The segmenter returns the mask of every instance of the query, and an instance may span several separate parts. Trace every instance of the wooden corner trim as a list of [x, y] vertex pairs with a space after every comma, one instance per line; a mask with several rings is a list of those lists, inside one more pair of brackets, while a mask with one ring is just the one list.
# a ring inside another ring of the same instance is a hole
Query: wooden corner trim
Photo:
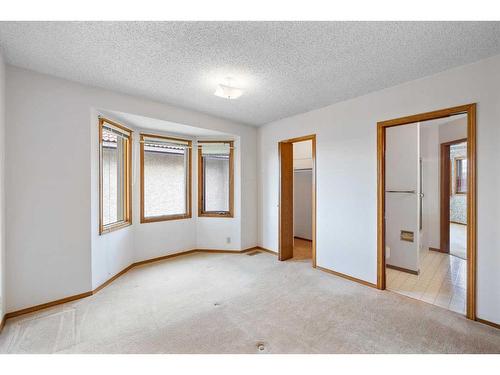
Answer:
[[447, 251], [444, 251], [439, 248], [430, 247], [428, 248], [431, 252], [432, 251], [443, 253], [447, 253]]
[[495, 328], [500, 329], [500, 324], [489, 321], [484, 319], [478, 318], [476, 316], [476, 321], [480, 323], [488, 325]]
[[294, 236], [294, 239], [297, 239], [309, 242], [314, 242], [310, 239], [304, 238], [305, 237]]
[[91, 291], [67, 297], [53, 301], [37, 305], [19, 310], [5, 314], [5, 319], [7, 319], [34, 312], [40, 310], [48, 308], [76, 300], [90, 296], [93, 294]]
[[[339, 272], [335, 271], [317, 265], [316, 264], [314, 268], [315, 268], [327, 273], [344, 278], [348, 280], [356, 282], [366, 286], [372, 287], [377, 289], [377, 285], [364, 280], [353, 277]], [[256, 249], [278, 256], [278, 252], [259, 246], [257, 246]]]
[[7, 319], [6, 315], [3, 315], [0, 321], [0, 333], [2, 332], [4, 325], [5, 327], [6, 319]]
[[392, 269], [403, 272], [415, 275], [419, 275], [419, 270], [415, 271], [415, 270], [408, 269], [403, 267], [395, 266], [394, 265], [386, 264], [386, 267]]
[[364, 280], [348, 275], [326, 268], [318, 266], [316, 266], [316, 268], [322, 271], [342, 278], [359, 283], [366, 286], [377, 289], [377, 285], [373, 283]]
[[255, 248], [261, 251], [263, 251], [271, 254], [274, 255], [278, 256], [279, 255], [278, 252], [272, 250], [259, 246], [258, 246]]

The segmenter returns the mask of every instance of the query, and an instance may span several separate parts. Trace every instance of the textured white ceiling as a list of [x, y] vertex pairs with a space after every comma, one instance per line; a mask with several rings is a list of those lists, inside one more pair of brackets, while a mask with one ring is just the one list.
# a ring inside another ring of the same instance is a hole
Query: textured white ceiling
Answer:
[[[258, 125], [422, 77], [500, 53], [500, 22], [0, 22], [0, 43], [10, 64], [104, 88], [141, 96], [249, 124]], [[229, 101], [213, 95], [216, 84], [227, 76], [233, 76], [245, 92], [239, 100]]]

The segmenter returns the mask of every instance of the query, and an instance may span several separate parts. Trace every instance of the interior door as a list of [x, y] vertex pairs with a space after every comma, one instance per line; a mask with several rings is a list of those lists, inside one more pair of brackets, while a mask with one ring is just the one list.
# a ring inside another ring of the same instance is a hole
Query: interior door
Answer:
[[385, 227], [386, 249], [386, 264], [414, 272], [419, 271], [420, 225], [420, 128], [419, 123], [405, 125], [386, 128], [386, 135], [385, 166], [386, 170], [385, 193]]
[[280, 169], [280, 191], [279, 214], [279, 260], [286, 260], [293, 257], [293, 171], [293, 143], [289, 142], [280, 142], [279, 145]]

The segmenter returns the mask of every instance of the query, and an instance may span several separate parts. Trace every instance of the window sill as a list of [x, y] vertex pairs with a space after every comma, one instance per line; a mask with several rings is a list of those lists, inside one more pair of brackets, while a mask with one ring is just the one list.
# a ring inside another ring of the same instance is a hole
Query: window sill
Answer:
[[142, 224], [147, 223], [160, 222], [165, 221], [180, 220], [193, 218], [191, 214], [182, 214], [180, 215], [169, 215], [154, 217], [141, 217], [140, 223]]
[[121, 222], [107, 225], [100, 228], [99, 235], [103, 235], [120, 229], [130, 226], [132, 224], [131, 221], [126, 221], [128, 222]]
[[234, 218], [234, 214], [230, 212], [216, 213], [218, 212], [199, 212], [198, 215], [198, 217], [211, 217], [216, 218], [214, 217], [223, 218]]

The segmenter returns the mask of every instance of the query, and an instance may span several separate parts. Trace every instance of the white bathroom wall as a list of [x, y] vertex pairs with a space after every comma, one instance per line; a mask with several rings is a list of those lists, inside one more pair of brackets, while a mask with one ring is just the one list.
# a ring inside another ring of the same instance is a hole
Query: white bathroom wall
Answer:
[[500, 174], [490, 172], [497, 170], [497, 162], [500, 158], [500, 129], [497, 125], [500, 118], [500, 55], [482, 61], [443, 72], [438, 74], [270, 123], [260, 128], [258, 134], [259, 178], [259, 241], [261, 246], [276, 251], [278, 247], [278, 219], [279, 169], [277, 147], [279, 141], [310, 134], [316, 134], [317, 198], [317, 265], [374, 283], [377, 276], [377, 194], [376, 123], [380, 121], [473, 102], [478, 102], [477, 121], [478, 234], [477, 311], [479, 317], [500, 324], [500, 273], [497, 268], [500, 263], [500, 242], [496, 223], [500, 222], [500, 202], [497, 197], [500, 186]]
[[[102, 108], [234, 134], [240, 138], [240, 202], [236, 206], [236, 217], [222, 222], [215, 220], [207, 224], [212, 230], [209, 245], [227, 249], [226, 238], [234, 235], [235, 227], [238, 234], [230, 247], [237, 249], [256, 246], [256, 128], [164, 104], [84, 85], [7, 65], [6, 96], [7, 119], [6, 136], [7, 146], [6, 175], [7, 255], [7, 311], [12, 311], [89, 291], [134, 261], [181, 251], [196, 241], [196, 234], [182, 226], [181, 221], [169, 224], [168, 231], [164, 225], [149, 224], [142, 235], [144, 246], [135, 246], [139, 237], [131, 231], [131, 227], [102, 236], [98, 236], [98, 181], [96, 108]], [[134, 220], [137, 221], [138, 210], [134, 208]]]
[[421, 127], [421, 147], [423, 187], [422, 191], [424, 195], [422, 204], [423, 208], [422, 213], [422, 240], [421, 247], [427, 249], [431, 247], [436, 249], [440, 249], [440, 161], [439, 128], [439, 124], [433, 125], [424, 123]]
[[[420, 244], [419, 227], [419, 190], [420, 126], [419, 122], [402, 126], [391, 127], [386, 129], [386, 141], [385, 164], [386, 176], [385, 187], [387, 192], [385, 196], [386, 238], [386, 248], [390, 249], [386, 252], [386, 264], [414, 271], [419, 271], [419, 248]], [[408, 231], [413, 233], [413, 241], [401, 240], [401, 231]], [[400, 191], [412, 191], [415, 193], [404, 193]], [[394, 193], [389, 191], [399, 191]]]

